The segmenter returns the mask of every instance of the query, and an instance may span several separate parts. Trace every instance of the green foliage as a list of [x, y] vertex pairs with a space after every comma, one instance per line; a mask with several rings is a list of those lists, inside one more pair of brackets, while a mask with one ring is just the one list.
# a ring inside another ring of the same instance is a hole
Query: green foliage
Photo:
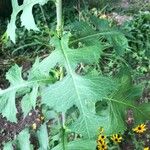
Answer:
[[[137, 86], [133, 85], [131, 77], [129, 70], [125, 67], [123, 68], [122, 68], [117, 78], [119, 83], [119, 85], [118, 90], [111, 95], [110, 98], [109, 98], [102, 102], [97, 105], [97, 110], [99, 115], [104, 116], [103, 124], [104, 127], [107, 123], [107, 126], [103, 128], [110, 133], [110, 135], [119, 131], [124, 131], [126, 127], [125, 122], [126, 118], [125, 115], [127, 111], [127, 110], [131, 109], [133, 111], [133, 115], [136, 121], [135, 122], [136, 124], [140, 123], [149, 118], [147, 114], [149, 114], [150, 112], [148, 112], [143, 106], [146, 104], [142, 104], [138, 106], [137, 103], [136, 99], [139, 98], [142, 93], [142, 86]], [[150, 105], [148, 104], [147, 105], [148, 108]], [[105, 105], [105, 109], [104, 107]]]
[[0, 102], [1, 100], [0, 110], [3, 115], [4, 116], [9, 120], [13, 122], [17, 122], [16, 115], [17, 111], [16, 106], [16, 99], [18, 96], [22, 96], [25, 94], [26, 94], [23, 98], [22, 104], [24, 113], [25, 116], [32, 108], [35, 108], [36, 104], [36, 99], [38, 95], [38, 88], [41, 83], [48, 83], [52, 82], [52, 78], [47, 74], [43, 74], [40, 72], [35, 72], [34, 68], [38, 63], [38, 58], [36, 62], [33, 66], [33, 70], [29, 73], [29, 77], [28, 80], [24, 80], [22, 77], [22, 69], [18, 66], [16, 65], [11, 68], [7, 73], [6, 75], [6, 79], [9, 80], [10, 84], [9, 88], [8, 88], [5, 90], [0, 90]]
[[[96, 142], [91, 140], [77, 140], [75, 141], [69, 142], [67, 146], [67, 149], [70, 150], [82, 150], [80, 149], [89, 150], [95, 150], [96, 148]], [[62, 145], [59, 145], [54, 148], [51, 150], [58, 150], [62, 149]]]
[[90, 16], [88, 24], [87, 22], [81, 22], [75, 23], [73, 29], [72, 28], [74, 37], [77, 40], [74, 40], [70, 43], [74, 43], [81, 42], [90, 44], [99, 43], [101, 40], [101, 44], [105, 46], [103, 47], [112, 47], [116, 52], [116, 54], [120, 56], [124, 54], [126, 49], [128, 48], [128, 42], [124, 35], [115, 27], [111, 26], [111, 22], [105, 19], [99, 19], [94, 16]]
[[45, 123], [42, 125], [41, 126], [38, 132], [37, 133], [39, 141], [40, 146], [39, 150], [47, 150], [49, 147], [49, 142], [47, 128], [46, 123]]
[[149, 63], [150, 65], [150, 60], [149, 62], [150, 56], [150, 12], [146, 11], [147, 12], [141, 12], [137, 14], [133, 17], [133, 20], [126, 22], [126, 23], [123, 27], [125, 30], [126, 35], [129, 40], [129, 46], [131, 47], [131, 51], [128, 52], [126, 56], [127, 56], [126, 61], [127, 59], [129, 63], [132, 67], [133, 68], [140, 73], [148, 73], [148, 72], [150, 68]]
[[22, 5], [20, 7], [17, 0], [12, 0], [13, 13], [12, 11], [12, 13], [10, 22], [7, 27], [7, 33], [11, 40], [15, 43], [16, 37], [15, 38], [16, 33], [15, 35], [16, 25], [16, 18], [19, 12], [22, 11], [23, 11], [20, 17], [21, 21], [21, 26], [25, 26], [26, 29], [31, 30], [31, 29], [39, 31], [38, 30], [38, 29], [35, 23], [32, 12], [32, 7], [36, 4], [44, 5], [48, 0], [26, 0], [26, 1], [24, 0]]
[[23, 149], [30, 150], [30, 138], [29, 140], [30, 136], [29, 131], [28, 129], [24, 129], [24, 130], [20, 132], [17, 139], [19, 144], [20, 149], [23, 150]]
[[126, 11], [129, 13], [135, 14], [139, 12], [140, 11], [150, 11], [150, 1], [146, 0], [133, 0], [129, 2], [129, 6], [130, 7], [126, 8], [125, 12]]
[[66, 72], [67, 74], [62, 81], [60, 81], [55, 84], [45, 88], [42, 93], [43, 102], [53, 108], [59, 112], [65, 112], [74, 105], [77, 106], [80, 112], [80, 116], [72, 127], [71, 125], [72, 131], [82, 134], [85, 138], [89, 138], [93, 137], [100, 124], [100, 120], [95, 114], [95, 107], [94, 105], [97, 100], [102, 100], [102, 98], [107, 96], [111, 91], [115, 89], [115, 83], [110, 79], [105, 77], [95, 76], [88, 75], [82, 76], [76, 73], [75, 69], [79, 63], [91, 64], [98, 61], [100, 50], [101, 52], [101, 45], [95, 45], [85, 46], [81, 48], [75, 49], [70, 49], [68, 46], [68, 35], [66, 35], [60, 40], [55, 38], [55, 51], [46, 59], [47, 63], [43, 62], [43, 63], [48, 64], [51, 68], [58, 63], [66, 68]]
[[[98, 134], [99, 127], [103, 127], [107, 136], [108, 135], [120, 132], [123, 133], [126, 129], [126, 113], [130, 108], [133, 112], [133, 115], [136, 120], [136, 123], [141, 123], [149, 118], [150, 115], [149, 104], [137, 105], [137, 100], [141, 95], [143, 88], [133, 84], [132, 78], [128, 67], [124, 66], [118, 71], [118, 75], [109, 77], [102, 74], [95, 66], [99, 64], [99, 60], [105, 52], [106, 49], [115, 51], [115, 56], [116, 56], [123, 60], [122, 56], [125, 54], [128, 47], [128, 41], [123, 33], [122, 33], [107, 20], [101, 19], [92, 16], [88, 16], [87, 20], [74, 23], [70, 32], [64, 32], [62, 37], [52, 36], [50, 43], [45, 46], [54, 47], [50, 55], [42, 60], [37, 59], [25, 77], [22, 74], [22, 68], [17, 65], [12, 66], [6, 74], [6, 78], [10, 84], [7, 89], [0, 90], [0, 113], [8, 120], [12, 122], [17, 122], [17, 110], [16, 106], [18, 102], [20, 102], [24, 119], [29, 113], [29, 112], [37, 106], [37, 100], [39, 98], [38, 105], [46, 117], [46, 119], [42, 125], [34, 133], [38, 142], [38, 148], [41, 150], [46, 150], [51, 148], [54, 150], [82, 150], [94, 150], [96, 147], [96, 137]], [[22, 24], [28, 29], [37, 29], [33, 18], [32, 7], [36, 4], [45, 4], [48, 0], [36, 1], [26, 1], [19, 7], [16, 0], [13, 3], [13, 13], [7, 31], [14, 43], [15, 41], [15, 23], [17, 14], [22, 10], [21, 19]], [[4, 150], [11, 149], [15, 146], [20, 149], [33, 149], [33, 145], [29, 143], [31, 135], [28, 127], [24, 128], [12, 142], [4, 143]], [[48, 127], [49, 123], [53, 118], [56, 131], [49, 137], [49, 131]], [[57, 144], [50, 145], [50, 141], [57, 139]], [[70, 139], [72, 133], [77, 136]], [[29, 16], [28, 21], [24, 17]], [[72, 115], [74, 115], [74, 117], [71, 121]], [[91, 69], [85, 69], [86, 67]]]
[[7, 144], [6, 142], [3, 149], [6, 150], [13, 150], [12, 142], [8, 142]]

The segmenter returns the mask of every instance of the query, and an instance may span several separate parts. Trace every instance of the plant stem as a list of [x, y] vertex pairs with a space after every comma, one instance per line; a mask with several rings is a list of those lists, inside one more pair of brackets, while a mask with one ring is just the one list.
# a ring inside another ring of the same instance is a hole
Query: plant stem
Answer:
[[56, 26], [57, 35], [60, 39], [61, 38], [63, 30], [62, 19], [62, 0], [56, 0], [56, 7], [57, 21], [57, 28]]
[[[57, 20], [57, 24], [56, 28], [57, 36], [61, 39], [63, 31], [62, 18], [62, 0], [56, 0], [56, 8]], [[66, 133], [65, 122], [65, 114], [63, 113], [62, 112], [61, 117], [62, 127], [61, 132], [62, 130], [61, 137], [63, 150], [66, 150], [67, 137]]]
[[61, 115], [62, 119], [61, 117], [62, 123], [62, 136], [61, 134], [62, 138], [62, 144], [63, 150], [66, 150], [67, 148], [66, 149], [67, 137], [65, 125], [65, 114], [63, 112]]

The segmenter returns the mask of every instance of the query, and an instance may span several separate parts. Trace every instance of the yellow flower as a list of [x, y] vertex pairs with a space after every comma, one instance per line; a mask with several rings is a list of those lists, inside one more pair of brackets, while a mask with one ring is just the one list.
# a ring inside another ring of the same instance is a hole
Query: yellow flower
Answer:
[[150, 148], [149, 147], [145, 147], [144, 150], [150, 150]]
[[107, 143], [105, 142], [106, 136], [103, 134], [104, 130], [102, 127], [100, 128], [99, 129], [99, 133], [100, 131], [97, 141], [97, 149], [100, 150], [107, 150]]
[[136, 126], [138, 127], [133, 128], [133, 131], [140, 134], [141, 133], [142, 133], [147, 130], [146, 125], [145, 124], [141, 124], [141, 125]]
[[98, 150], [107, 150], [107, 144], [104, 142], [100, 143], [97, 145]]
[[32, 129], [35, 130], [37, 127], [36, 123], [33, 123], [32, 125]]
[[101, 15], [100, 16], [101, 19], [106, 19], [108, 17], [104, 14], [103, 14]]
[[113, 134], [111, 138], [112, 139], [114, 143], [120, 143], [122, 141], [122, 137], [118, 134]]
[[104, 141], [106, 138], [107, 137], [103, 135], [99, 135], [98, 137], [98, 141]]
[[42, 116], [39, 118], [43, 121], [44, 120], [44, 116]]

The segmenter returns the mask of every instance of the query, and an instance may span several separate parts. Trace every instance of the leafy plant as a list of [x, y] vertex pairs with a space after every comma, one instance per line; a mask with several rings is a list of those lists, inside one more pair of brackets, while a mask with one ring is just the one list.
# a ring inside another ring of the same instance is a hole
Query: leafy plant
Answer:
[[[150, 64], [149, 60], [150, 52], [149, 54], [150, 44], [150, 25], [149, 27], [150, 19], [150, 12], [146, 11], [147, 12], [141, 12], [135, 15], [131, 21], [126, 22], [124, 26], [123, 27], [125, 31], [127, 38], [128, 36], [129, 41], [129, 45], [131, 48], [131, 50], [126, 54], [127, 58], [126, 58], [129, 62], [132, 67], [133, 68], [135, 69], [136, 67], [136, 71], [140, 73], [148, 73], [148, 72], [150, 68], [149, 64]], [[130, 57], [131, 56], [133, 57]], [[142, 67], [139, 67], [140, 66]]]
[[8, 37], [9, 35], [11, 39], [15, 44], [15, 39], [16, 39], [15, 37], [16, 33], [15, 35], [16, 26], [15, 21], [16, 23], [16, 18], [19, 12], [22, 11], [22, 13], [20, 17], [21, 21], [21, 26], [25, 26], [25, 28], [29, 30], [33, 29], [38, 31], [38, 29], [35, 23], [32, 12], [32, 7], [36, 4], [44, 5], [48, 0], [40, 0], [36, 1], [34, 0], [30, 1], [32, 0], [23, 1], [23, 4], [21, 5], [19, 5], [17, 0], [13, 0], [12, 3], [13, 11], [11, 17], [10, 23], [8, 24], [7, 31]]
[[130, 1], [129, 6], [127, 9], [128, 10], [124, 10], [127, 11], [129, 13], [134, 13], [132, 14], [137, 13], [140, 11], [150, 11], [149, 7], [150, 9], [150, 2], [149, 1], [141, 0], [142, 1], [136, 0], [132, 0], [134, 1]]
[[[28, 115], [30, 111], [36, 107], [37, 103], [42, 110], [44, 115], [47, 113], [50, 114], [50, 110], [54, 111], [56, 115], [52, 115], [51, 119], [58, 120], [53, 124], [57, 127], [57, 131], [52, 138], [57, 139], [58, 144], [49, 145], [48, 123], [50, 119], [45, 120], [43, 124], [39, 128], [35, 135], [38, 140], [38, 148], [42, 150], [50, 149], [57, 150], [67, 150], [81, 150], [79, 149], [90, 150], [96, 148], [96, 142], [95, 142], [99, 127], [103, 127], [105, 129], [105, 133], [108, 135], [118, 132], [122, 132], [126, 129], [125, 118], [125, 112], [129, 109], [133, 109], [134, 117], [139, 119], [137, 123], [144, 121], [148, 118], [149, 110], [149, 104], [136, 105], [136, 99], [141, 95], [142, 87], [133, 85], [130, 72], [126, 66], [114, 77], [109, 77], [99, 73], [93, 66], [98, 64], [102, 54], [106, 48], [113, 48], [118, 56], [122, 57], [128, 47], [128, 43], [125, 37], [118, 29], [111, 27], [108, 21], [90, 16], [87, 21], [75, 23], [71, 33], [67, 31], [63, 32], [62, 17], [62, 0], [56, 0], [57, 14], [57, 25], [56, 32], [51, 39], [49, 45], [54, 48], [49, 56], [42, 60], [37, 58], [33, 66], [28, 72], [26, 79], [22, 77], [22, 69], [17, 65], [13, 66], [6, 74], [6, 79], [10, 82], [10, 86], [6, 89], [0, 90], [0, 111], [2, 115], [12, 122], [17, 122], [16, 114], [17, 114], [16, 104], [20, 101], [24, 119]], [[25, 2], [19, 7], [16, 0], [13, 3], [13, 13], [7, 32], [13, 41], [15, 42], [15, 18], [18, 13], [23, 10], [21, 17], [22, 24], [28, 29], [37, 29], [34, 22], [31, 10], [35, 3], [43, 4], [47, 1], [35, 1]], [[4, 144], [4, 149], [13, 149], [13, 145], [23, 150], [25, 145], [25, 149], [33, 149], [33, 145], [30, 142], [30, 130], [26, 127], [19, 133], [15, 139]], [[23, 18], [28, 14], [32, 20], [30, 26]], [[71, 132], [79, 138], [70, 139]], [[70, 122], [69, 117], [70, 113], [74, 114], [74, 118]], [[89, 66], [91, 70], [86, 71], [85, 66]], [[10, 24], [14, 25], [11, 28], [12, 33], [10, 33]], [[44, 110], [44, 106], [48, 107]], [[35, 125], [33, 129], [37, 129]]]

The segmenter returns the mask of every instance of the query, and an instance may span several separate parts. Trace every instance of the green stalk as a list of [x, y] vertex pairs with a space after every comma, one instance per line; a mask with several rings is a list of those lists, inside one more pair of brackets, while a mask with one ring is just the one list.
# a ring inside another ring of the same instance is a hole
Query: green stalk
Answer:
[[61, 115], [62, 119], [61, 117], [62, 123], [61, 136], [62, 140], [61, 138], [62, 144], [62, 146], [63, 150], [67, 150], [66, 146], [67, 142], [67, 136], [65, 124], [65, 115], [63, 112]]
[[[56, 0], [56, 8], [57, 20], [57, 24], [56, 28], [57, 36], [61, 39], [63, 31], [62, 18], [62, 0]], [[66, 148], [67, 140], [67, 136], [65, 124], [65, 115], [63, 112], [61, 115], [61, 122], [62, 126], [61, 131], [61, 138], [62, 146], [63, 150], [64, 150], [68, 149]], [[62, 76], [60, 79], [61, 81]]]
[[62, 19], [62, 0], [56, 0], [56, 7], [57, 21], [57, 28], [56, 26], [57, 35], [60, 39], [61, 38], [63, 30]]

